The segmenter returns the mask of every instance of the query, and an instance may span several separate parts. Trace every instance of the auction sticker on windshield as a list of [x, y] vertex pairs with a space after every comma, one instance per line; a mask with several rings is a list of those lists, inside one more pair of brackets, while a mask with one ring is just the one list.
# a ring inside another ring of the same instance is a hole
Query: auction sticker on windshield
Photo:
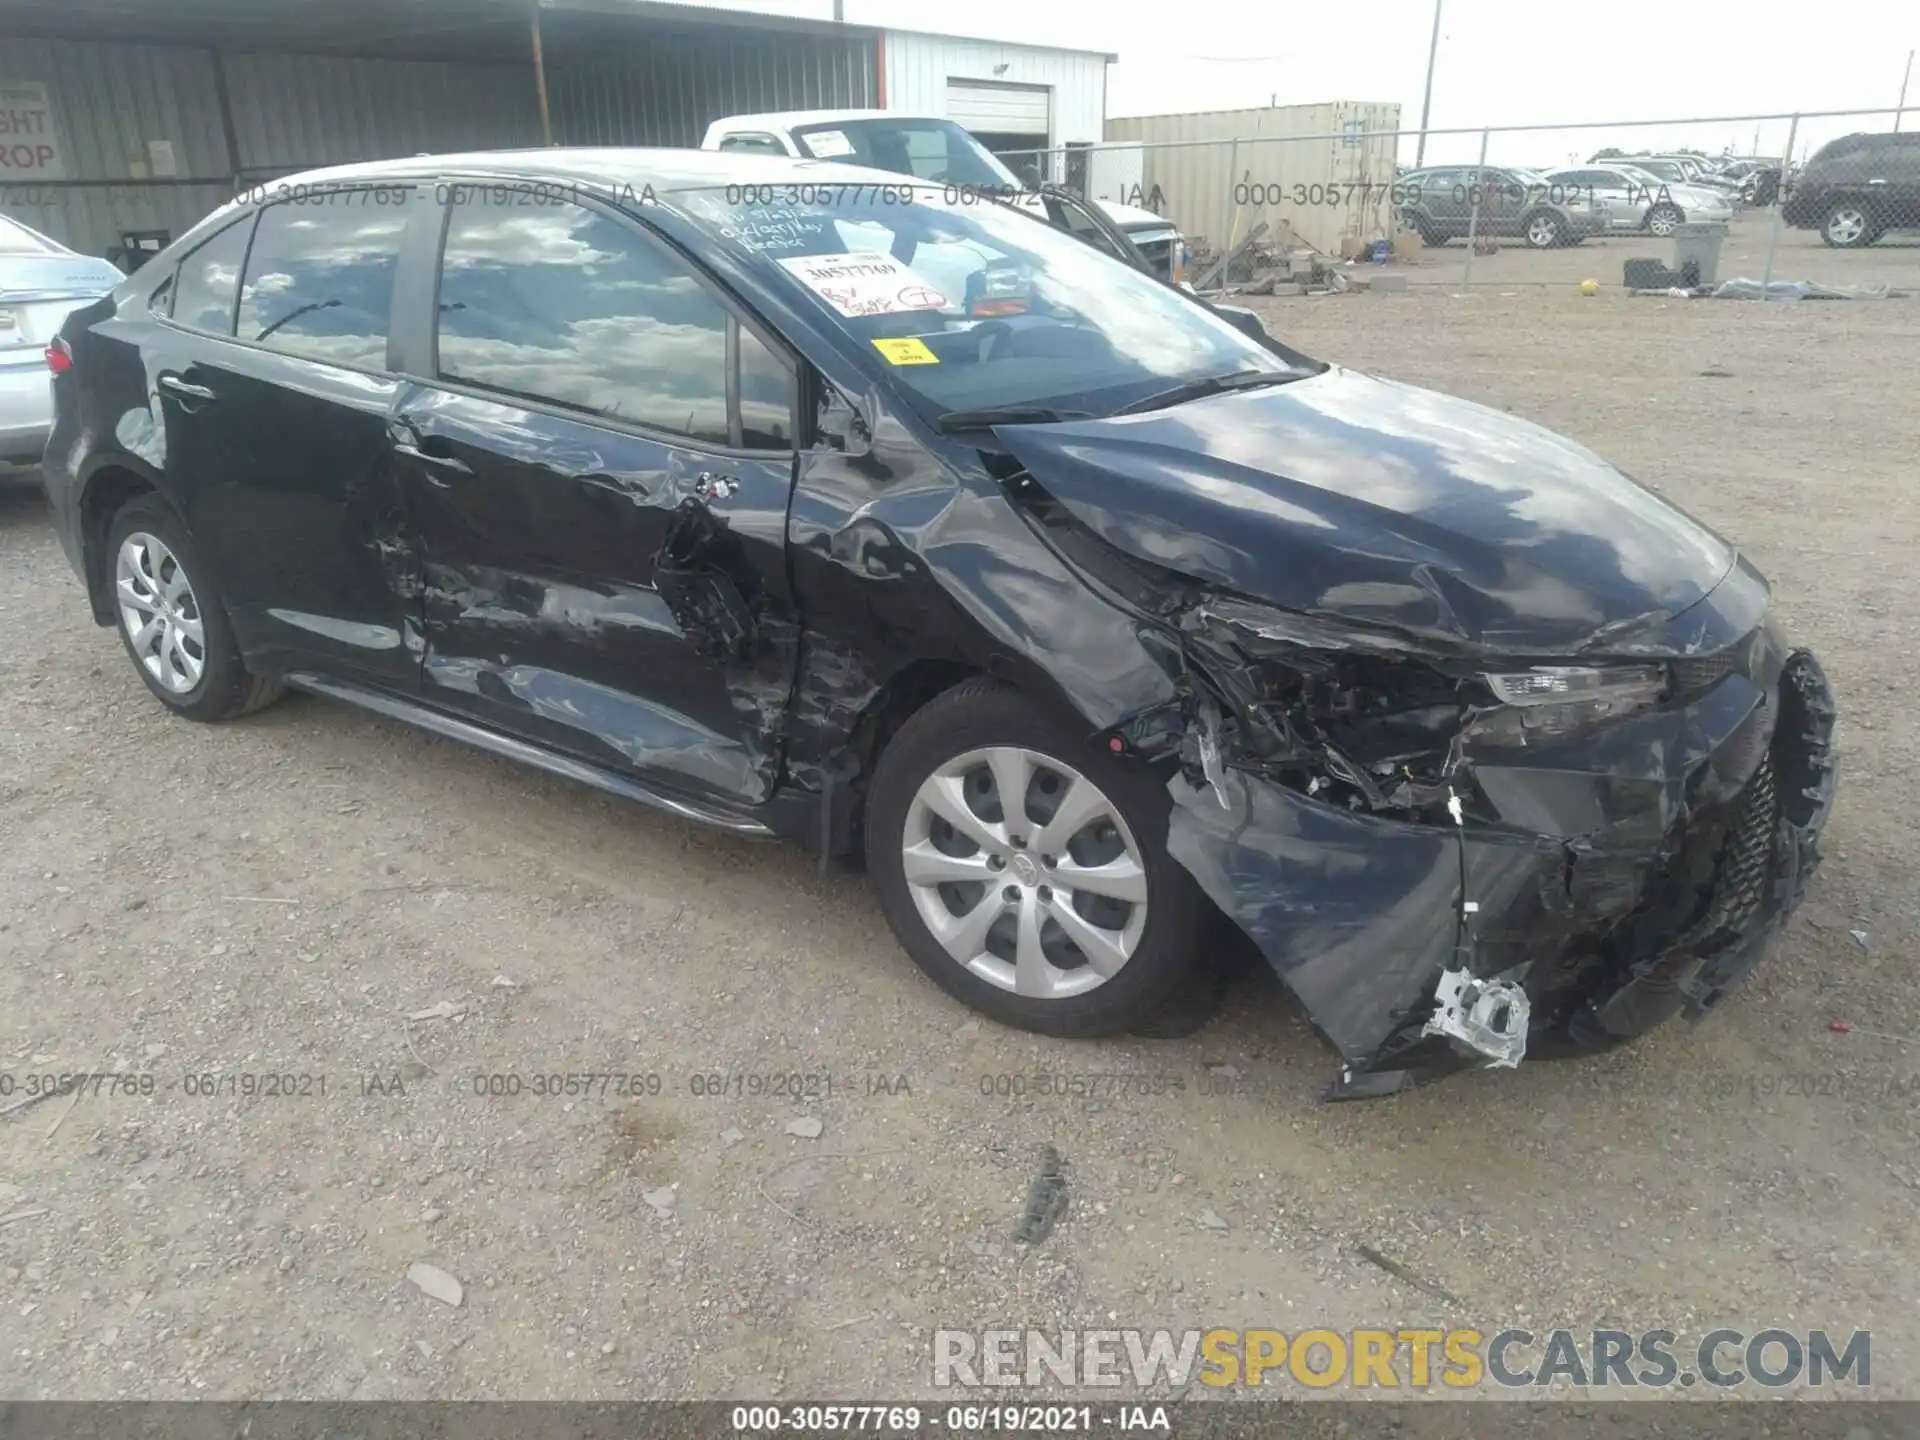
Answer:
[[871, 342], [889, 363], [896, 365], [939, 364], [939, 358], [922, 340], [913, 337], [876, 339]]
[[836, 254], [782, 258], [777, 262], [844, 316], [857, 317], [948, 308], [950, 300], [909, 267], [885, 254]]
[[841, 130], [821, 130], [805, 135], [806, 147], [816, 158], [832, 158], [854, 154], [854, 146]]

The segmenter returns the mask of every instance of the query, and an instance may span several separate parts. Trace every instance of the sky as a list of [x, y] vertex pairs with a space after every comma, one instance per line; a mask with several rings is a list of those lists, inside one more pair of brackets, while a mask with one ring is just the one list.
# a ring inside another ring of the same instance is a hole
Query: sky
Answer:
[[[1842, 133], [1891, 129], [1908, 53], [1920, 43], [1920, 4], [1913, 0], [1827, 0], [1818, 6], [1773, 8], [1746, 0], [1614, 0], [1570, 6], [1563, 0], [1444, 0], [1430, 125], [1474, 130], [1471, 135], [1429, 136], [1427, 163], [1472, 163], [1480, 153], [1478, 127], [1662, 120], [1886, 107], [1883, 114], [1801, 123], [1794, 147], [1796, 157]], [[1378, 0], [1313, 8], [1267, 0], [1214, 0], [1209, 4], [972, 0], [960, 7], [925, 0], [842, 0], [848, 22], [1118, 53], [1107, 75], [1109, 116], [1333, 101], [1399, 103], [1403, 129], [1416, 130], [1434, 13], [1433, 0]], [[1787, 145], [1785, 118], [1767, 123], [1556, 129], [1489, 136], [1488, 160], [1497, 164], [1563, 165], [1608, 145], [1630, 150], [1679, 148], [1778, 155]], [[829, 19], [833, 0], [742, 0], [742, 7]], [[1920, 75], [1909, 86], [1904, 128], [1920, 128]], [[1401, 155], [1410, 163], [1415, 141], [1407, 137]]]

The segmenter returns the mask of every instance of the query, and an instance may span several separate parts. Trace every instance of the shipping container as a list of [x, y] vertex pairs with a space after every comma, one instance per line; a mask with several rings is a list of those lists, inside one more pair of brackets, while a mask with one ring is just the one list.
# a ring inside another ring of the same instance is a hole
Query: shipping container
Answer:
[[1216, 251], [1230, 246], [1263, 219], [1276, 247], [1294, 240], [1329, 254], [1341, 253], [1351, 243], [1394, 233], [1392, 197], [1399, 105], [1367, 102], [1325, 103], [1108, 119], [1104, 138], [1109, 142], [1137, 142], [1104, 152], [1115, 159], [1137, 155], [1138, 183], [1155, 208], [1172, 218], [1187, 235]]

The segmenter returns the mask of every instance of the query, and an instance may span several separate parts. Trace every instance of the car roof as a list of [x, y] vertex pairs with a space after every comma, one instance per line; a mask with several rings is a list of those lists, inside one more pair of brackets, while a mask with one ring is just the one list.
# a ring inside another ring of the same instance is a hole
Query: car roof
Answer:
[[241, 210], [318, 187], [426, 179], [444, 175], [470, 175], [482, 179], [550, 186], [562, 194], [569, 185], [602, 190], [617, 199], [651, 188], [655, 195], [738, 184], [773, 184], [828, 180], [839, 185], [853, 181], [896, 187], [923, 183], [896, 173], [843, 163], [729, 151], [628, 147], [544, 147], [537, 148], [428, 154], [320, 168], [280, 177], [244, 192], [206, 216], [154, 258], [178, 257]]
[[945, 117], [905, 111], [878, 109], [843, 109], [760, 113], [728, 116], [711, 123], [709, 133], [722, 126], [730, 129], [756, 126], [766, 129], [792, 129], [817, 124], [882, 119], [917, 121], [941, 120]]
[[431, 154], [327, 167], [282, 177], [264, 186], [268, 201], [283, 187], [423, 178], [450, 172], [626, 187], [652, 186], [657, 191], [693, 189], [736, 183], [770, 183], [830, 176], [839, 181], [854, 175], [901, 183], [900, 175], [862, 167], [794, 157], [675, 148], [604, 147], [552, 147]]

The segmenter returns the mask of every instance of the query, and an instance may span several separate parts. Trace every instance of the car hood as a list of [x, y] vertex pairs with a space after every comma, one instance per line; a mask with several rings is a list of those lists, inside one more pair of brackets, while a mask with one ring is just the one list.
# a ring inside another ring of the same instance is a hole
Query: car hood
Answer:
[[1659, 624], [1699, 601], [1730, 571], [1737, 557], [1731, 545], [1588, 450], [1546, 429], [1478, 404], [1336, 368], [1281, 386], [1231, 393], [1131, 416], [1054, 424], [999, 427], [995, 433], [1042, 487], [1108, 543], [1138, 558], [1294, 611], [1398, 630], [1456, 648], [1542, 654], [1604, 651], [1612, 640]]

